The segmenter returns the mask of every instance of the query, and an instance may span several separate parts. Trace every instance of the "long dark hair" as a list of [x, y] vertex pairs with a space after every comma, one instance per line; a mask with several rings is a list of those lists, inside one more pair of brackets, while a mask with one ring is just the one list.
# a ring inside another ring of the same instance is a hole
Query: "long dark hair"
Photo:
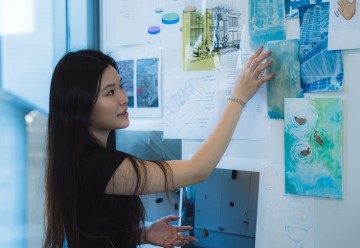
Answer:
[[[78, 185], [76, 173], [80, 162], [80, 157], [83, 152], [87, 139], [94, 139], [89, 132], [88, 128], [90, 124], [90, 115], [97, 100], [101, 80], [103, 73], [108, 66], [113, 66], [117, 71], [117, 64], [111, 57], [95, 50], [81, 50], [67, 53], [56, 66], [51, 79], [50, 98], [47, 137], [47, 165], [45, 177], [46, 187], [45, 218], [46, 216], [44, 248], [62, 248], [66, 238], [69, 248], [79, 247], [80, 232], [77, 219], [78, 195]], [[129, 223], [134, 229], [134, 244], [140, 241], [143, 230], [145, 214], [144, 208], [140, 199], [133, 202], [133, 223]], [[134, 194], [140, 194], [144, 188], [147, 174], [143, 161], [129, 155], [131, 162], [135, 169], [137, 177], [137, 184]], [[107, 148], [115, 151], [115, 132], [113, 129], [108, 136]], [[165, 163], [157, 162], [165, 176], [165, 188], [168, 189], [168, 176], [169, 166]]]

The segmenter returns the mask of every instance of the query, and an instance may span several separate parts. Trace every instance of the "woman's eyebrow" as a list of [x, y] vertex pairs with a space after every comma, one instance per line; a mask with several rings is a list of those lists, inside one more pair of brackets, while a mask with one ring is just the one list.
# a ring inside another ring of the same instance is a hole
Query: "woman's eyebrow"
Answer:
[[[107, 85], [102, 89], [101, 90], [103, 91], [107, 89], [108, 88], [117, 86], [116, 85], [116, 83], [112, 83]], [[122, 78], [119, 79], [119, 84], [123, 83], [122, 82]]]
[[106, 85], [103, 89], [100, 90], [104, 91], [109, 88], [112, 87], [116, 86], [115, 85], [115, 83], [110, 84]]

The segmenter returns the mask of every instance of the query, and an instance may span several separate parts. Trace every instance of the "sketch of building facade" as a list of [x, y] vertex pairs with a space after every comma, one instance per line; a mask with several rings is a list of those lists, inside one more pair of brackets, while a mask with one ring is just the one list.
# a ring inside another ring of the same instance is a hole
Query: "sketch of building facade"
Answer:
[[341, 51], [328, 51], [327, 47], [328, 41], [329, 6], [328, 2], [322, 4], [303, 6], [299, 6], [300, 14], [300, 38], [300, 52], [301, 74], [301, 82], [304, 92], [335, 90], [340, 90], [342, 87], [343, 72], [342, 65]]
[[205, 16], [201, 12], [191, 13], [190, 28], [190, 46], [193, 47], [193, 57], [200, 57], [212, 52], [218, 52], [226, 48], [233, 48], [240, 49], [241, 33], [240, 18], [241, 14], [240, 11], [234, 10], [224, 7], [217, 6], [206, 11]]

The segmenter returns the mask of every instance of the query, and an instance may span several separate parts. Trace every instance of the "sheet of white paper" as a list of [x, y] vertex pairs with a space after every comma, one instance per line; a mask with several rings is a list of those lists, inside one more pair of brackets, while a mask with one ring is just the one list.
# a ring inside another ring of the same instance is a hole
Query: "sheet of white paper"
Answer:
[[[329, 31], [328, 46], [328, 50], [334, 50], [355, 49], [360, 48], [360, 2], [354, 2], [354, 0], [350, 0], [351, 4], [347, 5], [348, 9], [343, 10], [345, 11], [349, 11], [348, 15], [344, 14], [344, 17], [339, 10], [338, 0], [330, 0], [329, 27]], [[354, 14], [351, 14], [353, 10]]]
[[102, 6], [103, 10], [102, 25], [103, 28], [102, 33], [102, 46], [104, 51], [112, 52], [118, 49], [124, 45], [145, 44], [144, 20], [144, 16], [145, 10], [144, 5], [142, 0], [104, 0]]
[[145, 45], [149, 45], [162, 47], [165, 50], [182, 50], [182, 13], [186, 11], [187, 8], [198, 12], [201, 8], [201, 1], [175, 1], [153, 0], [148, 0], [146, 1], [142, 1], [142, 5], [144, 6], [145, 10], [143, 19], [144, 21]]
[[[249, 102], [247, 104], [241, 115], [240, 120], [236, 128], [232, 138], [234, 139], [253, 140], [269, 140], [271, 136], [271, 124], [267, 114], [266, 93], [266, 86], [262, 86]], [[218, 92], [219, 109], [221, 114], [222, 109], [224, 109], [227, 101], [226, 96], [230, 94], [232, 87], [225, 85], [221, 85]]]
[[[210, 133], [217, 122], [227, 101], [226, 98], [233, 86], [235, 79], [239, 73], [239, 69], [228, 69], [226, 70], [194, 73], [177, 70], [168, 71], [163, 75], [164, 85], [164, 138], [193, 139], [205, 139]], [[271, 130], [270, 122], [267, 115], [266, 94], [266, 88], [262, 87], [248, 103], [242, 114], [241, 119], [232, 138], [234, 139], [267, 140], [270, 138]]]
[[184, 72], [180, 69], [176, 70], [168, 71], [163, 75], [164, 83], [164, 107], [165, 111], [164, 116], [164, 137], [167, 138], [194, 139], [203, 139], [208, 136], [209, 132], [213, 127], [218, 114], [216, 99], [216, 95], [219, 73], [215, 71], [213, 72], [200, 72], [194, 73], [188, 72]]
[[314, 198], [302, 197], [290, 195], [284, 195], [284, 166], [272, 164], [262, 165], [260, 173], [258, 210], [255, 248], [290, 247], [314, 248]]

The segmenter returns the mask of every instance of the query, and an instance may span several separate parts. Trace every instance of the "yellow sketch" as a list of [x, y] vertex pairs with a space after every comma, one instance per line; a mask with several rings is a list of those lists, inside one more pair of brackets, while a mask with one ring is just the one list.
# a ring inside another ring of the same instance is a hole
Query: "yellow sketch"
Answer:
[[183, 69], [186, 71], [205, 70], [209, 70], [220, 69], [220, 52], [214, 46], [216, 39], [216, 35], [213, 28], [213, 15], [211, 10], [207, 10], [206, 12], [201, 12], [183, 13]]

